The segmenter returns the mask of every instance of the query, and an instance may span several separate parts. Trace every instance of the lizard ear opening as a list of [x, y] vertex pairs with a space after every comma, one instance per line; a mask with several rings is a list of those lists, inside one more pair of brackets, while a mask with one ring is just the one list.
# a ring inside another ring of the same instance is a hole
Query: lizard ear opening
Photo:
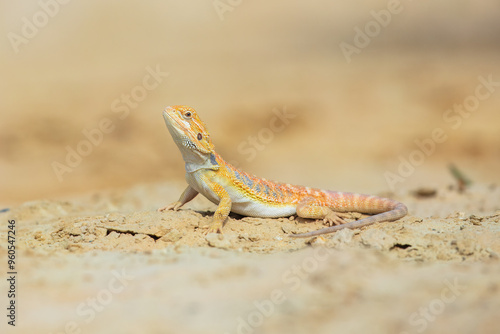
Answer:
[[199, 133], [198, 132], [197, 137], [198, 140], [202, 140], [203, 137], [201, 133]]

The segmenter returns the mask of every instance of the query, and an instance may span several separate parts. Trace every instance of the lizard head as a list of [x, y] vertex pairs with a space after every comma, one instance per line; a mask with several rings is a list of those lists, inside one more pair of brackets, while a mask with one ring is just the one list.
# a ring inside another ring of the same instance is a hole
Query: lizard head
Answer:
[[163, 115], [165, 121], [168, 129], [175, 142], [179, 148], [186, 162], [198, 162], [206, 159], [210, 154], [214, 152], [214, 145], [213, 145], [206, 127], [199, 117], [194, 109], [186, 106], [169, 106], [164, 110]]

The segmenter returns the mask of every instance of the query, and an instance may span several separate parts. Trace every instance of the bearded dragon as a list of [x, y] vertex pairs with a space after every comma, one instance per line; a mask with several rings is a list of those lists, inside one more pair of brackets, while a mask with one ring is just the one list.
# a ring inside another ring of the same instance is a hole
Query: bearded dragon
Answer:
[[[394, 221], [407, 215], [407, 206], [394, 200], [375, 196], [354, 193], [331, 191], [275, 182], [254, 176], [238, 169], [228, 163], [216, 152], [207, 129], [194, 109], [186, 106], [169, 106], [163, 112], [163, 116], [170, 134], [181, 152], [185, 164], [187, 187], [177, 201], [158, 210], [160, 211], [171, 210], [176, 211], [200, 194], [218, 206], [206, 233], [222, 233], [223, 225], [230, 212], [246, 216], [266, 218], [288, 217], [294, 215], [310, 219], [322, 219], [329, 227], [306, 233], [289, 235], [293, 237], [310, 237], [337, 231], [344, 228], [354, 229], [385, 221]], [[347, 224], [344, 220], [347, 212], [353, 211], [373, 215]]]

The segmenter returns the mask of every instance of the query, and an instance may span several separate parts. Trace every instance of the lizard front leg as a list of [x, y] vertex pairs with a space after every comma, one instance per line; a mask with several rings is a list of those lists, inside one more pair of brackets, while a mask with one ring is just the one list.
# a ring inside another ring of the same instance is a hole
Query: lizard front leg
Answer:
[[163, 207], [158, 209], [159, 212], [166, 211], [170, 210], [177, 211], [185, 204], [192, 200], [193, 199], [198, 195], [198, 191], [197, 191], [193, 188], [190, 186], [188, 186], [181, 195], [178, 201], [175, 202]]
[[306, 197], [301, 200], [297, 205], [296, 210], [299, 217], [311, 219], [323, 219], [324, 223], [330, 226], [343, 224], [346, 223], [343, 219], [346, 215], [338, 212], [334, 212], [331, 208], [321, 205], [321, 203], [313, 197]]
[[220, 184], [207, 178], [204, 178], [204, 182], [219, 198], [219, 203], [217, 208], [214, 214], [213, 219], [207, 230], [204, 234], [215, 233], [222, 233], [222, 228], [225, 221], [228, 217], [232, 206], [232, 202], [228, 193]]

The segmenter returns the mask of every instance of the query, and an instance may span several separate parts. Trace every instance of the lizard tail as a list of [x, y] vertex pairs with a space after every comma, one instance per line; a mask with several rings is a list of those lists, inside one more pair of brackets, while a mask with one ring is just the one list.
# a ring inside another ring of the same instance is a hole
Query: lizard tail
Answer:
[[316, 236], [335, 232], [345, 228], [351, 229], [355, 229], [371, 225], [375, 223], [387, 221], [394, 221], [403, 217], [408, 213], [407, 207], [402, 203], [389, 199], [363, 195], [355, 195], [360, 197], [356, 200], [346, 204], [346, 211], [355, 211], [365, 213], [376, 213], [375, 215], [355, 221], [318, 230], [306, 233], [289, 235], [291, 237], [300, 238]]

